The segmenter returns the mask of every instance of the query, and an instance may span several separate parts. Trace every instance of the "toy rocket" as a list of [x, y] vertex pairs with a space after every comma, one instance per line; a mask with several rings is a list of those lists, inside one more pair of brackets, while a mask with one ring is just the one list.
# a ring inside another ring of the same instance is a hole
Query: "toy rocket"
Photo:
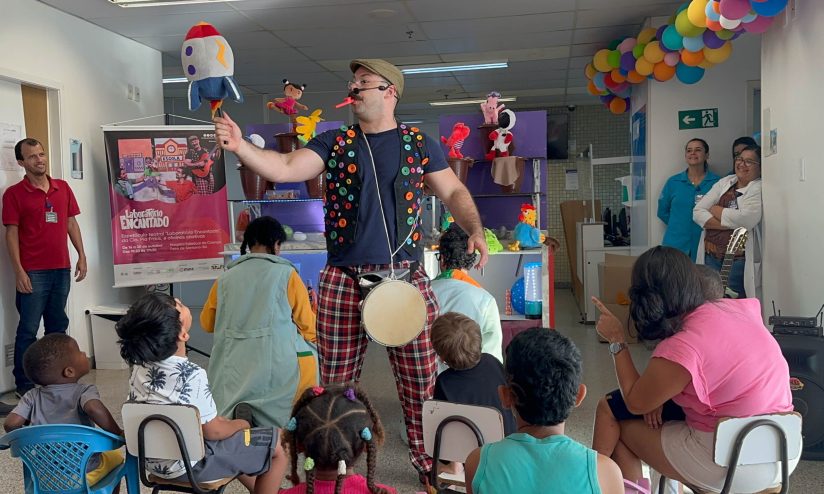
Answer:
[[225, 38], [210, 24], [202, 22], [189, 29], [180, 52], [184, 73], [189, 81], [188, 95], [189, 109], [193, 111], [199, 108], [202, 100], [210, 101], [212, 116], [219, 112], [224, 98], [230, 97], [237, 102], [243, 102], [243, 97], [233, 77], [234, 67], [234, 59], [232, 50]]

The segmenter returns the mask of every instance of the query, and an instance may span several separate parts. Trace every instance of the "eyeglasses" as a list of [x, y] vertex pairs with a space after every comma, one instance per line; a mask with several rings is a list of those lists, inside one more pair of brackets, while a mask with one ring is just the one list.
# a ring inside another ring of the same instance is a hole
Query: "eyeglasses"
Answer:
[[[365, 90], [378, 88], [382, 86], [388, 86], [386, 87], [393, 85], [389, 82], [384, 80], [373, 81], [375, 80], [365, 80], [363, 79], [359, 81], [347, 81], [347, 90], [352, 90], [353, 88], [357, 88], [361, 90]], [[372, 84], [379, 84], [379, 86], [369, 87], [363, 87]]]
[[760, 167], [760, 162], [755, 160], [749, 159], [745, 159], [739, 156], [735, 158], [734, 163], [735, 165], [744, 164], [749, 167], [759, 165]]

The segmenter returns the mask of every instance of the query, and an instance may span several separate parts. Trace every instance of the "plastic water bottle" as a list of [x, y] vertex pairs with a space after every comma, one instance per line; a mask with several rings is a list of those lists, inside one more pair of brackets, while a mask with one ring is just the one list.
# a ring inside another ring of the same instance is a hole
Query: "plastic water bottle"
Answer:
[[540, 262], [526, 263], [524, 269], [525, 293], [524, 292], [525, 308], [524, 314], [527, 319], [541, 319], [542, 315], [542, 300], [541, 277], [541, 269], [542, 265]]

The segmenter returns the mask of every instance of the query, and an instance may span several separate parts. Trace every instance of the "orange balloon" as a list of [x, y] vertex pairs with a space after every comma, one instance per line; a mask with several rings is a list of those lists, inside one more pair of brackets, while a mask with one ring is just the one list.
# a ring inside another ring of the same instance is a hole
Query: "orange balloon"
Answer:
[[624, 113], [627, 109], [627, 105], [624, 99], [619, 97], [615, 97], [610, 101], [609, 106], [610, 111], [614, 114], [620, 114]]
[[622, 83], [626, 81], [626, 77], [622, 74], [621, 75], [620, 69], [613, 69], [610, 74], [610, 75], [612, 79], [615, 83]]
[[681, 60], [685, 65], [694, 67], [700, 65], [704, 60], [704, 54], [702, 50], [696, 52], [692, 52], [687, 50], [681, 50]]
[[635, 70], [631, 70], [626, 77], [627, 82], [634, 84], [638, 84], [646, 80], [646, 77], [645, 77], [641, 75]]
[[720, 0], [713, 0], [712, 4], [712, 8], [715, 13], [720, 14]]
[[663, 62], [658, 62], [654, 67], [653, 75], [657, 81], [664, 82], [669, 80], [673, 78], [676, 72], [676, 68], [670, 66]]
[[597, 72], [597, 70], [591, 65], [593, 64], [588, 63], [585, 68], [585, 72], [586, 76], [588, 79], [592, 79]]
[[595, 96], [599, 96], [603, 93], [595, 86], [594, 82], [590, 80], [588, 83], [587, 88], [589, 93]]

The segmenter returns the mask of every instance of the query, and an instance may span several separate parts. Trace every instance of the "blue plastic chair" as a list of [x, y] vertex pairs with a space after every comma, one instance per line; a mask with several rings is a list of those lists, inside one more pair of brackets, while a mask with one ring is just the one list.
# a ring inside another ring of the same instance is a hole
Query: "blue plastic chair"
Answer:
[[86, 482], [86, 466], [92, 454], [120, 448], [125, 444], [124, 439], [100, 429], [78, 425], [40, 425], [20, 428], [0, 437], [0, 450], [10, 449], [11, 456], [21, 458], [24, 468], [25, 494], [109, 494], [120, 484], [122, 478], [126, 478], [128, 494], [139, 494], [139, 476], [136, 458], [126, 454], [126, 461], [94, 485], [88, 486]]

